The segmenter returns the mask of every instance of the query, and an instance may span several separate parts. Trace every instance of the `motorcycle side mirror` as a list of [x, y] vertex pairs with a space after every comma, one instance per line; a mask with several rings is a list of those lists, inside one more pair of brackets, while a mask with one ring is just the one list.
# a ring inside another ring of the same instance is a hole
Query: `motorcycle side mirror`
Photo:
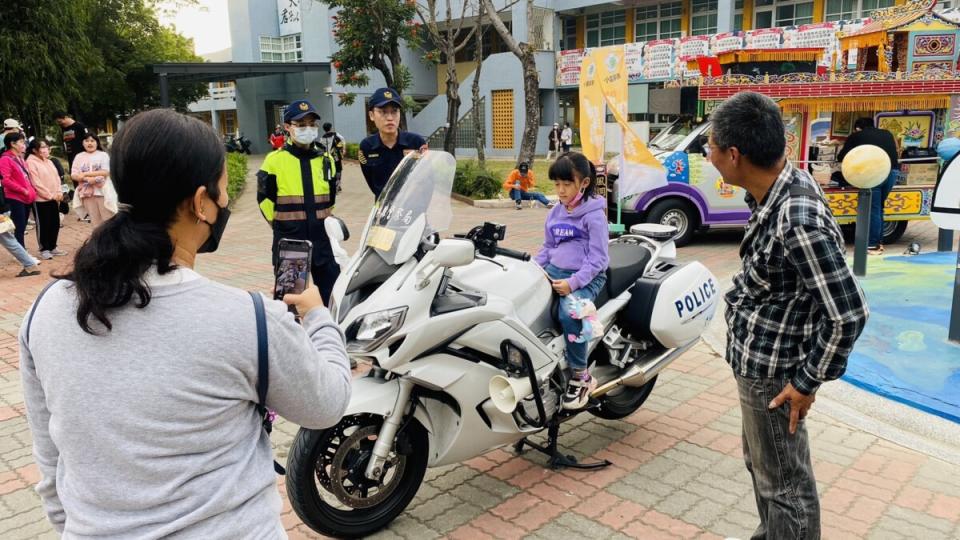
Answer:
[[472, 241], [460, 239], [442, 239], [433, 250], [433, 262], [438, 266], [448, 268], [469, 265], [475, 260], [475, 247]]
[[325, 229], [329, 237], [339, 242], [344, 242], [350, 239], [349, 231], [346, 225], [342, 220], [335, 216], [328, 216], [328, 218], [324, 220]]

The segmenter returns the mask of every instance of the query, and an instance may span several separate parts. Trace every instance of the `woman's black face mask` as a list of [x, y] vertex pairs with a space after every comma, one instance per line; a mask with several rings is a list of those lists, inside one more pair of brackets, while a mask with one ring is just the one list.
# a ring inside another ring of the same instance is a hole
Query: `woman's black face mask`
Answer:
[[211, 231], [209, 238], [198, 248], [198, 253], [211, 253], [217, 251], [221, 239], [230, 216], [230, 209], [218, 206], [218, 216], [213, 224], [209, 224]]

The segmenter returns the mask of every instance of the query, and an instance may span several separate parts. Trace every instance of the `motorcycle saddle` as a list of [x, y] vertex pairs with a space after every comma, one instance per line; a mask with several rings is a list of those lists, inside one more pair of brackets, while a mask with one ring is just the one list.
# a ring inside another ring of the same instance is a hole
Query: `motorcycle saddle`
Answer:
[[[606, 271], [606, 283], [593, 303], [598, 309], [610, 299], [619, 296], [636, 282], [642, 275], [652, 256], [651, 251], [641, 245], [622, 243], [614, 243], [609, 245], [609, 265]], [[554, 294], [551, 309], [551, 314], [554, 321], [558, 321], [559, 303], [560, 297]]]

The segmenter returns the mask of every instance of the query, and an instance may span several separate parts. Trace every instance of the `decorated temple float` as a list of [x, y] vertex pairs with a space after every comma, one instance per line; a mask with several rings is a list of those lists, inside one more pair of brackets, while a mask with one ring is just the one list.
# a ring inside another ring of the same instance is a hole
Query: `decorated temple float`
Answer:
[[797, 165], [808, 169], [822, 185], [838, 222], [845, 225], [855, 222], [858, 194], [856, 188], [843, 187], [835, 157], [859, 117], [871, 117], [878, 126], [894, 133], [903, 161], [900, 179], [886, 203], [885, 244], [898, 240], [911, 220], [928, 219], [938, 168], [934, 147], [945, 135], [960, 132], [960, 75], [957, 71], [959, 24], [933, 10], [933, 2], [915, 2], [874, 13], [873, 18], [840, 27], [830, 23], [790, 29], [765, 29], [759, 36], [713, 35], [708, 54], [680, 58], [681, 77], [668, 84], [698, 91], [698, 109], [674, 123], [651, 140], [649, 145], [667, 169], [669, 184], [624, 201], [625, 220], [669, 223], [681, 229], [681, 243], [688, 242], [696, 228], [745, 225], [749, 216], [742, 189], [726, 184], [704, 155], [702, 146], [710, 131], [709, 114], [723, 100], [741, 91], [754, 91], [773, 97], [782, 108], [787, 132], [787, 155]]

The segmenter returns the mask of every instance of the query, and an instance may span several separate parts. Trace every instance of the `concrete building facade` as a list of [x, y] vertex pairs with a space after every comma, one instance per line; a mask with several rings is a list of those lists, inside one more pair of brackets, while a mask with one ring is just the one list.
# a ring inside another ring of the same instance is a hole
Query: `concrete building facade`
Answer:
[[[725, 32], [859, 18], [903, 0], [639, 0], [628, 3], [587, 0], [534, 0], [533, 19], [528, 21], [523, 1], [507, 7], [507, 0], [496, 0], [493, 4], [504, 9], [500, 16], [520, 41], [525, 41], [531, 27], [540, 83], [541, 121], [538, 153], [546, 150], [546, 135], [552, 123], [568, 121], [576, 127], [578, 106], [577, 88], [558, 85], [557, 56], [559, 51]], [[236, 81], [236, 118], [238, 129], [254, 142], [254, 151], [267, 151], [266, 135], [281, 118], [283, 106], [296, 99], [309, 99], [349, 142], [358, 142], [369, 133], [365, 101], [384, 81], [378, 72], [369, 71], [370, 85], [364, 88], [338, 86], [333, 65], [323, 71], [249, 78]], [[337, 45], [331, 32], [333, 11], [324, 4], [313, 0], [230, 0], [229, 9], [233, 62], [328, 62]], [[524, 125], [523, 79], [519, 60], [504, 47], [492, 27], [485, 32], [480, 86], [483, 111], [473, 111], [470, 92], [475, 70], [472, 43], [458, 59], [461, 130], [475, 122], [485, 125], [487, 155], [505, 157], [517, 156]], [[412, 87], [405, 92], [418, 102], [419, 110], [407, 112], [408, 129], [429, 138], [436, 147], [446, 124], [445, 67], [423, 60], [423, 51], [402, 50], [403, 61], [412, 73]], [[663, 83], [630, 84], [630, 122], [647, 123], [640, 131], [665, 125], [675, 116], [651, 109], [651, 93], [660, 89]], [[473, 154], [472, 130], [469, 137], [458, 137], [458, 153]], [[358, 96], [351, 106], [340, 105], [337, 96], [350, 91]], [[453, 18], [472, 17], [474, 12], [461, 13], [454, 7]], [[945, 9], [951, 0], [938, 4]]]

